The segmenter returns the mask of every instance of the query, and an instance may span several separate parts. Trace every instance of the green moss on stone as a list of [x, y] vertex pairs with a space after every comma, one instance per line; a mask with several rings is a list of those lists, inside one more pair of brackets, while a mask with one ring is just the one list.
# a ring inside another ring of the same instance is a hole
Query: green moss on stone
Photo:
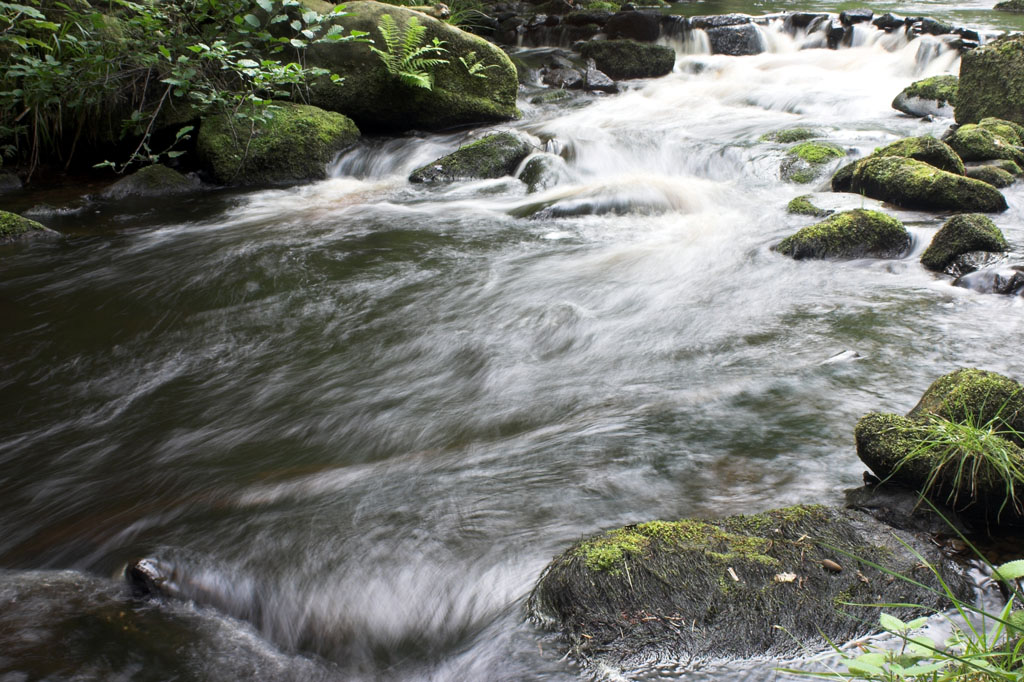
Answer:
[[618, 3], [601, 0], [597, 0], [597, 1], [586, 4], [586, 9], [593, 11], [608, 11], [615, 12], [619, 11], [621, 5]]
[[970, 251], [1007, 251], [1009, 247], [1001, 231], [988, 217], [981, 214], [959, 214], [947, 221], [933, 238], [928, 248], [921, 257], [922, 264], [930, 270], [942, 271], [957, 257]]
[[184, 193], [194, 191], [196, 183], [177, 171], [160, 164], [154, 164], [140, 169], [134, 173], [117, 181], [103, 191], [102, 196], [108, 199], [116, 199], [128, 196], [159, 196]]
[[1016, 177], [1021, 177], [1024, 173], [1020, 166], [1016, 162], [1006, 159], [999, 159], [985, 162], [984, 165], [995, 167], [1005, 171]]
[[927, 78], [915, 82], [906, 88], [904, 92], [910, 97], [916, 97], [936, 101], [941, 105], [954, 102], [958, 87], [958, 76], [946, 74]]
[[463, 147], [455, 152], [413, 171], [409, 178], [413, 183], [436, 182], [449, 182], [459, 179], [473, 179], [496, 178], [513, 174], [521, 161], [534, 150], [529, 142], [514, 133], [504, 132], [490, 135]]
[[898, 140], [890, 144], [875, 150], [872, 156], [893, 156], [914, 159], [926, 163], [942, 170], [964, 176], [965, 170], [963, 162], [951, 147], [931, 136], [921, 136]]
[[993, 8], [994, 10], [1012, 13], [1024, 13], [1024, 0], [1006, 0], [1003, 2], [997, 3]]
[[[984, 423], [997, 418], [1018, 433], [1024, 434], [1024, 386], [1009, 377], [993, 372], [971, 368], [964, 368], [943, 376], [936, 380], [926, 391], [919, 402], [909, 413], [909, 417], [920, 417], [930, 414], [946, 419], [959, 422], [970, 419], [977, 423]], [[1024, 440], [1015, 438], [1023, 446]]]
[[825, 217], [831, 214], [832, 211], [823, 209], [816, 206], [809, 200], [809, 194], [793, 198], [787, 206], [787, 212], [791, 214], [806, 215], [816, 217]]
[[970, 178], [978, 180], [997, 188], [1004, 188], [1012, 185], [1015, 181], [1014, 175], [998, 167], [986, 165], [987, 166], [978, 166], [967, 169], [965, 175]]
[[841, 148], [835, 145], [828, 143], [805, 142], [792, 147], [788, 153], [812, 164], [823, 164], [835, 159], [845, 157], [845, 151]]
[[911, 238], [901, 222], [880, 212], [862, 209], [856, 209], [834, 215], [819, 223], [803, 228], [774, 247], [776, 251], [797, 259], [810, 258], [826, 258], [847, 259], [869, 256], [883, 258], [897, 257], [910, 246]]
[[594, 59], [598, 69], [615, 80], [626, 79], [660, 77], [672, 72], [675, 62], [675, 52], [671, 47], [639, 42], [632, 40], [613, 40], [595, 41], [584, 42], [579, 50], [584, 59]]
[[817, 131], [807, 128], [797, 127], [799, 128], [784, 129], [764, 134], [758, 140], [762, 142], [793, 143], [816, 138], [821, 136]]
[[984, 127], [978, 124], [966, 124], [957, 129], [948, 139], [949, 146], [965, 161], [982, 161], [994, 159], [1009, 159], [1019, 164], [1024, 163], [1024, 153], [1017, 149], [1012, 138], [1006, 139], [1001, 134], [1006, 131], [1013, 133], [1012, 129], [996, 125], [991, 125]]
[[223, 114], [204, 119], [199, 132], [197, 151], [217, 182], [247, 185], [286, 183], [326, 177], [326, 166], [339, 151], [352, 144], [359, 138], [359, 132], [354, 123], [344, 116], [308, 105], [280, 104], [268, 121], [258, 127], [251, 137], [248, 126], [235, 125], [229, 116]]
[[961, 55], [960, 80], [955, 108], [955, 116], [958, 123], [977, 123], [987, 117], [994, 117], [1024, 124], [1024, 36], [1017, 34], [998, 39], [974, 49], [966, 51]]
[[853, 175], [856, 168], [860, 161], [860, 159], [841, 166], [833, 175], [831, 181], [831, 187], [834, 192], [846, 192], [850, 191]]
[[990, 131], [1002, 140], [1008, 144], [1019, 146], [1024, 142], [1024, 126], [1014, 122], [993, 117], [985, 117], [977, 124], [985, 129]]
[[47, 234], [54, 234], [52, 230], [35, 221], [10, 212], [0, 210], [0, 243], [13, 241], [35, 236]]
[[899, 157], [870, 157], [857, 164], [850, 183], [850, 191], [893, 203], [908, 208], [989, 212], [999, 212], [1007, 209], [1006, 200], [998, 190], [980, 181], [940, 170], [921, 161]]
[[572, 99], [572, 94], [567, 90], [559, 88], [548, 90], [531, 98], [530, 102], [535, 105], [551, 103], [565, 100]]

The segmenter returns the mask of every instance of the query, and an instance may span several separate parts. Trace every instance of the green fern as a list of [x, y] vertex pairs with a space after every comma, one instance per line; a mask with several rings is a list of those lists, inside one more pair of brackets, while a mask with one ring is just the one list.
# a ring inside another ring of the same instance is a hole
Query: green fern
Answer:
[[476, 57], [475, 51], [471, 51], [464, 57], [459, 57], [459, 61], [471, 76], [481, 78], [486, 78], [486, 71], [493, 68], [498, 68], [497, 64], [484, 65], [483, 60]]
[[383, 50], [375, 46], [369, 47], [382, 61], [388, 73], [405, 84], [430, 90], [433, 86], [433, 70], [450, 62], [442, 57], [447, 51], [443, 46], [445, 42], [434, 38], [430, 44], [424, 44], [427, 27], [421, 24], [416, 16], [410, 17], [403, 32], [400, 31], [395, 20], [388, 14], [383, 14], [380, 19], [378, 29], [383, 40]]

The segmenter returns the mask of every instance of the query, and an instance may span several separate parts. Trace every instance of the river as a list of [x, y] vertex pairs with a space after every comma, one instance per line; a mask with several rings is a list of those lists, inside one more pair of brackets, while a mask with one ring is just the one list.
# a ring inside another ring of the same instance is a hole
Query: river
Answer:
[[[287, 189], [200, 192], [176, 201], [102, 203], [42, 218], [66, 238], [0, 248], [0, 680], [577, 680], [582, 674], [553, 637], [524, 619], [524, 600], [546, 563], [579, 537], [631, 522], [751, 512], [801, 502], [839, 504], [864, 471], [853, 450], [852, 426], [868, 410], [907, 411], [934, 378], [964, 365], [1021, 376], [1012, 341], [1024, 337], [1023, 300], [959, 290], [917, 262], [943, 216], [891, 209], [915, 235], [913, 253], [899, 260], [792, 261], [769, 248], [809, 221], [784, 210], [806, 188], [778, 180], [785, 145], [757, 141], [764, 132], [803, 125], [858, 155], [903, 136], [943, 133], [950, 119], [921, 122], [890, 109], [892, 97], [919, 77], [958, 71], [958, 56], [928, 37], [909, 42], [861, 29], [855, 48], [805, 50], [776, 23], [763, 28], [770, 52], [742, 58], [704, 55], [680, 41], [675, 72], [613, 96], [583, 96], [568, 104], [520, 104], [525, 117], [508, 125], [565, 154], [565, 183], [534, 195], [511, 177], [432, 188], [407, 183], [408, 173], [483, 131], [369, 140], [337, 160], [329, 180]], [[126, 562], [147, 555], [174, 569], [186, 599], [161, 603], [129, 601], [118, 578]], [[774, 661], [684, 665], [634, 672], [641, 679], [775, 679]], [[898, 2], [900, 14], [922, 13], [977, 28], [998, 29], [1016, 25], [983, 3]], [[853, 7], [812, 3], [708, 2], [685, 7], [688, 14]], [[1024, 243], [1024, 185], [1004, 189], [1011, 209], [994, 219], [1014, 246]], [[827, 207], [877, 206], [870, 198], [820, 194]], [[518, 217], [537, 201], [549, 208], [534, 218]], [[876, 2], [876, 15], [898, 6]]]

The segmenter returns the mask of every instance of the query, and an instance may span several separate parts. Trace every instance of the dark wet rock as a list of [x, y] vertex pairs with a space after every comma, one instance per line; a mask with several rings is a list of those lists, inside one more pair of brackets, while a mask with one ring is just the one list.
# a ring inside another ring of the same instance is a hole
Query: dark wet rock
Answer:
[[859, 510], [869, 514], [874, 518], [896, 529], [934, 535], [948, 535], [955, 530], [965, 534], [970, 529], [962, 523], [954, 511], [942, 505], [938, 505], [936, 509], [921, 503], [920, 494], [902, 486], [876, 483], [845, 491], [845, 501], [848, 508]]
[[900, 221], [877, 211], [862, 209], [855, 209], [832, 215], [823, 221], [804, 228], [785, 239], [773, 248], [777, 252], [798, 259], [812, 258], [817, 259], [850, 259], [866, 257], [885, 258], [895, 258], [905, 253], [913, 240]]
[[1024, 163], [1024, 152], [1018, 146], [1016, 135], [1009, 137], [1005, 132], [1014, 133], [1011, 128], [990, 124], [986, 126], [978, 124], [966, 124], [961, 126], [948, 138], [947, 142], [964, 161], [982, 161], [998, 159], [1007, 159], [1013, 161], [1019, 165]]
[[105, 199], [119, 199], [130, 196], [143, 197], [151, 197], [172, 195], [193, 192], [198, 185], [197, 181], [161, 164], [155, 164], [143, 168], [130, 175], [119, 180], [105, 189], [101, 195]]
[[593, 59], [588, 59], [586, 71], [584, 75], [585, 89], [589, 91], [595, 91], [613, 94], [619, 91], [617, 83], [604, 73], [598, 69]]
[[907, 28], [908, 32], [914, 35], [918, 35], [925, 34], [937, 36], [953, 33], [954, 27], [950, 24], [944, 23], [929, 17], [917, 17], [912, 19], [907, 19]]
[[647, 42], [653, 42], [659, 38], [661, 30], [660, 26], [661, 18], [660, 13], [649, 11], [616, 12], [605, 24], [605, 32], [609, 39], [629, 39]]
[[[825, 640], [846, 641], [873, 631], [877, 609], [846, 604], [913, 603], [925, 608], [896, 609], [903, 619], [946, 606], [936, 575], [915, 568], [919, 560], [893, 537], [892, 528], [859, 511], [801, 506], [717, 520], [654, 521], [626, 526], [583, 540], [552, 560], [530, 595], [527, 608], [532, 619], [562, 634], [573, 656], [591, 665], [632, 666], [668, 660], [793, 654], [824, 645]], [[925, 538], [906, 531], [899, 534], [937, 568], [958, 596], [971, 595], [970, 582]], [[929, 590], [902, 580], [891, 580], [878, 566], [894, 573], [911, 575], [929, 586]]]
[[314, 106], [295, 104], [281, 104], [266, 122], [258, 125], [254, 133], [250, 134], [249, 125], [239, 126], [227, 113], [204, 118], [198, 135], [197, 150], [200, 160], [218, 183], [244, 185], [278, 184], [325, 178], [327, 165], [339, 152], [359, 140], [360, 133], [353, 122], [341, 114], [325, 111]]
[[0, 210], [0, 244], [47, 236], [56, 236], [57, 233], [38, 222], [11, 212]]
[[1024, 36], [1017, 34], [998, 39], [963, 54], [961, 59], [960, 78], [955, 115], [957, 123], [979, 123], [983, 118], [994, 117], [1024, 124]]
[[584, 75], [579, 71], [573, 68], [553, 68], [544, 70], [541, 77], [542, 82], [546, 85], [554, 88], [563, 89], [581, 89], [584, 85]]
[[980, 214], [959, 214], [949, 219], [936, 234], [921, 258], [922, 266], [934, 271], [943, 271], [956, 258], [966, 253], [976, 251], [1005, 252], [1010, 248], [1001, 231], [987, 216]]
[[708, 29], [707, 32], [712, 54], [719, 54], [733, 56], [742, 56], [759, 54], [765, 50], [764, 42], [758, 28], [751, 23], [741, 25], [716, 27]]
[[872, 156], [876, 157], [891, 156], [914, 159], [928, 164], [938, 169], [959, 175], [963, 175], [965, 171], [963, 163], [951, 147], [931, 136], [920, 136], [911, 138], [903, 138], [874, 151]]
[[553, 90], [548, 90], [535, 96], [530, 99], [530, 104], [540, 105], [573, 99], [573, 95], [569, 91], [558, 89]]
[[525, 139], [513, 133], [505, 132], [489, 135], [477, 141], [459, 148], [456, 152], [443, 157], [412, 172], [408, 179], [414, 183], [433, 183], [450, 182], [461, 179], [476, 179], [497, 178], [513, 174], [521, 161], [525, 159], [533, 150], [532, 145]]
[[794, 29], [805, 29], [816, 21], [827, 20], [828, 14], [802, 12], [794, 12], [787, 15], [784, 21], [784, 26], [791, 34]]
[[876, 27], [887, 32], [890, 32], [898, 28], [902, 28], [904, 25], [906, 20], [902, 17], [891, 13], [887, 13], [875, 19], [872, 22]]
[[974, 166], [966, 170], [966, 176], [983, 182], [997, 188], [1004, 188], [1013, 184], [1016, 180], [1014, 175], [1000, 168], [993, 166]]
[[1006, 0], [1006, 1], [998, 3], [993, 7], [994, 10], [1012, 13], [1024, 13], [1024, 0]]
[[810, 194], [793, 198], [787, 205], [787, 212], [791, 214], [804, 215], [821, 218], [831, 215], [835, 211], [819, 208], [810, 201]]
[[22, 183], [20, 178], [16, 174], [8, 172], [0, 172], [0, 194], [16, 191], [22, 189]]
[[922, 117], [931, 115], [940, 116], [952, 116], [957, 91], [958, 77], [951, 75], [941, 75], [924, 79], [913, 83], [896, 96], [892, 103], [892, 107], [909, 115]]
[[841, 166], [833, 175], [831, 181], [831, 187], [834, 192], [846, 192], [850, 191], [854, 172], [861, 160], [857, 160]]
[[615, 13], [604, 10], [583, 10], [581, 11], [575, 11], [565, 16], [564, 23], [575, 26], [595, 25], [603, 27], [606, 23]]
[[658, 77], [666, 75], [672, 71], [675, 61], [675, 51], [669, 47], [627, 40], [610, 40], [608, 41], [589, 41], [580, 46], [580, 53], [585, 58], [594, 60], [598, 69], [612, 78], [618, 80], [626, 79]]
[[494, 36], [497, 43], [507, 45], [517, 45], [521, 36], [526, 32], [526, 20], [518, 16], [513, 16], [500, 21], [499, 26]]
[[534, 12], [539, 14], [560, 15], [565, 15], [571, 13], [577, 9], [575, 5], [567, 0], [547, 0], [547, 2], [542, 3], [534, 7]]
[[962, 27], [954, 28], [954, 33], [960, 36], [964, 39], [965, 43], [968, 42], [979, 43], [981, 40], [981, 35], [975, 30]]
[[811, 183], [820, 177], [834, 160], [845, 157], [846, 153], [843, 149], [830, 143], [812, 142], [803, 142], [789, 149], [780, 167], [780, 177], [784, 180], [801, 184]]
[[950, 507], [966, 518], [983, 520], [990, 524], [1006, 523], [1017, 524], [1024, 518], [1009, 499], [1011, 493], [1020, 501], [1024, 486], [1002, 477], [980, 453], [998, 451], [1009, 460], [1024, 463], [1019, 434], [1024, 421], [1024, 387], [1014, 380], [996, 373], [973, 369], [961, 369], [936, 380], [906, 417], [893, 414], [870, 413], [859, 420], [854, 431], [858, 455], [879, 479], [909, 488]]
[[872, 156], [858, 163], [854, 170], [850, 185], [850, 191], [895, 204], [902, 207], [932, 210], [955, 210], [975, 212], [1000, 212], [1008, 209], [1005, 197], [996, 189], [982, 182], [938, 169], [921, 161], [894, 156], [876, 157]]
[[960, 276], [952, 283], [956, 286], [981, 293], [991, 293], [1005, 295], [1021, 295], [1024, 291], [1024, 265], [983, 268]]
[[1006, 260], [1007, 254], [1002, 252], [980, 251], [970, 251], [956, 257], [944, 268], [944, 272], [956, 278], [987, 268], [1001, 264]]
[[714, 28], [752, 23], [752, 17], [744, 14], [724, 14], [720, 15], [695, 16], [690, 18], [689, 22], [690, 28], [706, 30]]
[[835, 20], [830, 22], [826, 30], [827, 42], [828, 49], [838, 49], [841, 45], [848, 44], [852, 38], [852, 33], [849, 27], [844, 26], [841, 22]]
[[858, 9], [845, 10], [840, 13], [840, 20], [843, 25], [848, 26], [861, 23], [871, 22], [874, 16], [873, 10], [865, 8], [856, 8]]
[[528, 159], [518, 178], [527, 185], [529, 193], [546, 190], [559, 184], [564, 178], [566, 174], [565, 161], [557, 155], [545, 153], [539, 153]]

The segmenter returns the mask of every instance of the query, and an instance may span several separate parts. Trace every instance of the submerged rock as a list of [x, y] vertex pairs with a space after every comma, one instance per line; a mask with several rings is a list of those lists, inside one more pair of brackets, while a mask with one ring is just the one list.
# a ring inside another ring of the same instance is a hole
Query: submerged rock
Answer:
[[560, 183], [566, 175], [566, 168], [565, 161], [557, 155], [546, 153], [540, 153], [533, 156], [527, 161], [518, 177], [523, 182], [527, 185], [529, 193], [550, 189]]
[[973, 179], [979, 180], [996, 188], [1004, 188], [1012, 185], [1015, 181], [1015, 176], [1003, 169], [993, 166], [976, 166], [966, 169], [965, 175]]
[[38, 222], [7, 211], [0, 210], [0, 244], [43, 236], [56, 236], [57, 233]]
[[981, 214], [959, 214], [948, 220], [936, 234], [928, 247], [921, 257], [921, 264], [932, 271], [944, 271], [957, 257], [970, 252], [978, 251], [1001, 252], [1008, 250], [1009, 246], [1000, 230], [988, 217]]
[[861, 209], [855, 209], [833, 215], [821, 222], [804, 228], [779, 243], [773, 250], [796, 259], [815, 258], [849, 259], [865, 257], [890, 258], [897, 257], [906, 251], [911, 243], [911, 237], [900, 221], [877, 211]]
[[1024, 36], [1015, 33], [962, 53], [955, 116], [957, 123], [977, 123], [987, 117], [995, 117], [1024, 124]]
[[450, 182], [461, 179], [478, 179], [497, 178], [513, 174], [521, 162], [534, 150], [529, 141], [509, 131], [490, 135], [460, 148], [455, 152], [413, 171], [409, 178], [412, 183], [427, 183]]
[[[324, 68], [343, 77], [345, 82], [339, 86], [326, 78], [318, 79], [310, 89], [310, 104], [348, 116], [363, 129], [388, 132], [415, 129], [435, 130], [454, 126], [506, 121], [517, 117], [518, 78], [516, 68], [504, 52], [488, 41], [424, 14], [402, 7], [370, 1], [346, 2], [346, 14], [336, 21], [346, 29], [363, 31], [381, 48], [383, 39], [378, 28], [382, 15], [389, 14], [403, 33], [413, 16], [426, 28], [422, 44], [430, 44], [433, 39], [444, 41], [446, 63], [432, 68], [433, 86], [429, 89], [407, 84], [388, 71], [380, 57], [370, 51], [368, 43], [323, 41], [310, 45], [305, 51], [306, 66]], [[304, 0], [305, 5], [329, 16], [335, 6], [322, 0]], [[461, 60], [480, 63], [484, 68], [471, 74]]]
[[856, 165], [850, 183], [850, 191], [908, 208], [986, 212], [1000, 212], [1007, 209], [1006, 200], [998, 190], [980, 181], [944, 171], [917, 160], [899, 157], [886, 156], [882, 157], [869, 157]]
[[791, 200], [787, 206], [787, 212], [791, 214], [806, 215], [816, 217], [826, 217], [835, 212], [833, 211], [820, 208], [814, 205], [809, 199], [810, 195], [802, 195]]
[[675, 61], [675, 53], [672, 48], [629, 40], [608, 40], [606, 41], [589, 41], [580, 46], [580, 53], [586, 59], [593, 59], [599, 70], [615, 80], [658, 77], [666, 75], [672, 71]]
[[858, 456], [881, 479], [905, 486], [950, 507], [966, 517], [982, 519], [989, 523], [1019, 523], [1024, 517], [1011, 498], [1023, 501], [1024, 485], [991, 463], [1001, 458], [1010, 463], [1010, 468], [1024, 466], [1024, 451], [1021, 447], [1024, 430], [1024, 386], [1010, 378], [996, 373], [975, 369], [961, 369], [936, 380], [906, 417], [893, 414], [870, 413], [860, 420], [854, 430]]
[[14, 173], [0, 171], [0, 194], [16, 191], [22, 189], [22, 183], [20, 178]]
[[953, 108], [956, 97], [958, 85], [958, 77], [951, 75], [940, 75], [917, 81], [906, 88], [896, 96], [892, 103], [892, 107], [904, 113], [914, 116], [922, 117], [931, 115], [938, 116], [952, 116], [954, 112]]
[[963, 162], [950, 146], [931, 136], [926, 135], [898, 140], [884, 147], [875, 150], [872, 155], [876, 157], [891, 156], [914, 159], [928, 164], [936, 168], [960, 175], [964, 175], [965, 171]]
[[249, 127], [236, 125], [228, 114], [215, 115], [202, 120], [197, 143], [197, 151], [200, 159], [218, 183], [244, 185], [277, 184], [325, 178], [327, 165], [339, 151], [355, 143], [361, 135], [353, 122], [344, 116], [307, 105], [281, 103], [268, 120], [251, 133]]
[[[652, 521], [623, 527], [579, 542], [549, 563], [530, 596], [527, 607], [531, 618], [562, 633], [574, 656], [595, 665], [628, 666], [658, 661], [727, 656], [783, 655], [824, 644], [823, 636], [838, 643], [871, 632], [878, 616], [876, 608], [854, 605], [882, 602], [919, 604], [922, 608], [896, 609], [902, 618], [945, 606], [945, 599], [935, 574], [918, 568], [918, 559], [893, 537], [892, 529], [861, 512], [814, 506], [800, 506], [717, 520]], [[900, 535], [941, 573], [958, 596], [970, 595], [969, 583], [930, 543], [910, 532]], [[890, 578], [875, 566], [919, 580], [932, 589]]]
[[1019, 295], [1024, 294], [1024, 266], [1016, 265], [1007, 267], [990, 267], [973, 270], [959, 277], [953, 282], [954, 286], [965, 288], [980, 293], [991, 293], [1003, 295]]
[[589, 91], [597, 91], [612, 94], [617, 93], [619, 90], [617, 83], [604, 73], [597, 68], [595, 60], [591, 59], [587, 59], [586, 66], [586, 70], [584, 75], [585, 89]]
[[837, 159], [845, 157], [846, 153], [843, 149], [831, 143], [811, 142], [803, 142], [792, 147], [788, 152], [780, 167], [780, 175], [783, 180], [803, 184], [812, 182], [822, 174], [829, 163]]
[[143, 197], [163, 196], [186, 193], [194, 191], [198, 184], [196, 180], [187, 177], [175, 170], [159, 164], [155, 164], [140, 169], [134, 173], [119, 180], [105, 189], [100, 196], [105, 199], [119, 199], [130, 196]]
[[740, 25], [715, 27], [707, 29], [707, 34], [712, 54], [735, 56], [743, 56], [760, 54], [765, 51], [765, 45], [758, 27], [752, 23], [748, 23]]

